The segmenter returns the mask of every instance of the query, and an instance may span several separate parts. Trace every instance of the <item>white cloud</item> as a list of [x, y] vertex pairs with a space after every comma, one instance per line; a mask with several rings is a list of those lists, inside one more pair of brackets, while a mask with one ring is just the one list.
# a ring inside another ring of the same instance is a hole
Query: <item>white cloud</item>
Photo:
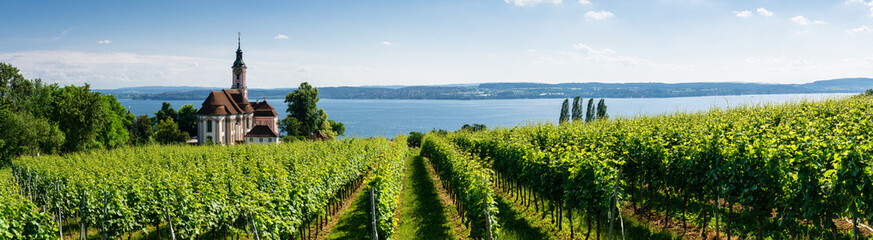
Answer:
[[536, 5], [542, 3], [548, 3], [555, 4], [555, 5], [559, 4], [563, 1], [561, 0], [504, 0], [504, 2], [516, 5], [517, 6], [531, 6]]
[[387, 41], [384, 41], [380, 44], [388, 46], [392, 46], [395, 44]]
[[848, 34], [853, 35], [864, 33], [868, 33], [873, 32], [873, 29], [865, 25], [862, 25], [862, 26], [855, 28], [847, 30], [846, 31]]
[[588, 0], [579, 0], [579, 3], [583, 5], [591, 5], [592, 3]]
[[794, 22], [794, 23], [802, 25], [806, 25], [810, 23], [810, 20], [803, 16], [798, 16], [791, 18], [790, 21]]
[[277, 34], [277, 35], [273, 37], [273, 40], [282, 40], [290, 38], [286, 35], [281, 34]]
[[101, 40], [96, 42], [99, 44], [109, 44], [113, 43], [109, 40]]
[[608, 19], [614, 17], [614, 14], [608, 11], [599, 11], [597, 12], [593, 11], [589, 11], [585, 13], [584, 17], [589, 21], [596, 21]]
[[749, 57], [744, 60], [744, 62], [751, 64], [764, 63], [769, 63], [774, 64], [779, 63], [783, 61], [784, 57], [768, 57], [765, 59], [760, 58], [756, 57]]
[[826, 24], [826, 22], [825, 21], [817, 20], [811, 20], [803, 16], [797, 16], [795, 17], [789, 19], [789, 20], [797, 24], [802, 25], [816, 24], [817, 25]]
[[63, 30], [59, 36], [52, 38], [52, 41], [58, 40], [62, 38], [70, 31], [71, 31], [72, 27], [71, 27], [67, 29]]
[[870, 9], [870, 16], [873, 17], [873, 0], [869, 1], [869, 2], [862, 0], [848, 0], [844, 3], [849, 4], [851, 4], [858, 3]]
[[759, 8], [756, 10], [759, 15], [769, 17], [769, 16], [773, 16], [774, 14], [773, 12], [768, 10], [764, 8]]
[[[90, 84], [93, 89], [102, 89], [137, 86], [190, 86], [223, 87], [230, 86], [231, 71], [227, 66], [232, 63], [234, 57], [212, 58], [165, 55], [146, 55], [123, 52], [41, 51], [25, 51], [19, 52], [0, 53], [0, 62], [8, 63], [20, 69], [25, 78], [40, 78], [49, 83], [57, 83], [62, 86]], [[361, 82], [384, 84], [390, 84], [397, 79], [385, 80], [386, 76], [376, 68], [359, 65], [318, 65], [289, 62], [267, 61], [249, 58], [248, 83], [250, 88], [272, 88], [295, 87], [299, 82], [306, 81], [321, 85], [348, 85]]]
[[752, 15], [752, 13], [750, 11], [746, 10], [742, 11], [734, 11], [734, 13], [737, 17], [746, 18], [751, 17]]
[[[685, 65], [663, 64], [659, 64], [647, 59], [635, 56], [628, 56], [620, 54], [614, 50], [607, 48], [598, 49], [583, 43], [573, 44], [574, 51], [562, 52], [560, 54], [569, 58], [575, 61], [590, 63], [610, 65], [629, 66], [639, 66], [674, 69], [679, 70], [685, 70], [693, 67]], [[545, 58], [541, 57], [539, 60], [542, 62], [547, 62]]]

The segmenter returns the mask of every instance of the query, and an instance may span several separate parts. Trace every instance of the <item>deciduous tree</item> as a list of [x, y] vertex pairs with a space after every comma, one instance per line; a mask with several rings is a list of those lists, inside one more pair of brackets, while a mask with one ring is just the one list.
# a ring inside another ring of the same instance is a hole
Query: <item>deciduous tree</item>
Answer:
[[7, 109], [0, 109], [0, 141], [0, 166], [8, 164], [9, 160], [13, 157], [20, 154], [27, 155], [34, 155], [38, 153], [54, 153], [62, 146], [64, 139], [64, 133], [59, 130], [57, 126], [46, 119], [36, 118], [25, 112], [19, 114], [12, 112]]
[[189, 137], [189, 136], [186, 132], [182, 132], [172, 118], [168, 118], [168, 119], [160, 121], [156, 127], [155, 136], [155, 140], [160, 143], [164, 144], [181, 143], [185, 142]]
[[88, 84], [82, 87], [74, 86], [67, 86], [60, 89], [52, 102], [52, 113], [49, 118], [54, 122], [57, 122], [60, 130], [64, 132], [65, 136], [65, 140], [62, 150], [67, 152], [74, 151], [97, 148], [101, 145], [95, 138], [101, 123], [101, 120], [104, 116], [101, 98], [99, 93], [91, 92]]
[[196, 114], [197, 110], [192, 104], [188, 104], [182, 106], [178, 111], [178, 119], [176, 119], [180, 130], [186, 132], [191, 136], [196, 135], [197, 127], [197, 118]]
[[141, 115], [136, 117], [135, 121], [130, 125], [129, 129], [131, 142], [136, 145], [143, 145], [151, 142], [153, 135], [154, 131], [152, 127], [152, 121], [148, 115]]
[[155, 125], [161, 121], [164, 120], [171, 118], [175, 120], [178, 119], [178, 114], [175, 109], [171, 106], [171, 104], [167, 102], [163, 102], [162, 105], [161, 109], [157, 112], [155, 112], [155, 116], [153, 120]]

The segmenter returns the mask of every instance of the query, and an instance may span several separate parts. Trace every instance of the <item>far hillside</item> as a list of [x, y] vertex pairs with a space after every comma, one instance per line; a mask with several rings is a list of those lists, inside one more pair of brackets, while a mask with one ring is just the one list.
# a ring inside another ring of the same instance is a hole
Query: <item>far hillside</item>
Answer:
[[[551, 84], [541, 83], [487, 83], [467, 85], [412, 86], [374, 86], [352, 87], [319, 87], [320, 98], [331, 99], [455, 99], [459, 100], [492, 99], [566, 98], [576, 96], [600, 98], [656, 98], [734, 95], [815, 93], [849, 93], [862, 92], [873, 87], [873, 78], [845, 78], [843, 79], [824, 80], [801, 84], [774, 84], [718, 82], [676, 83], [600, 83], [596, 82]], [[107, 94], [112, 94], [119, 98], [145, 100], [195, 100], [204, 99], [210, 91], [221, 88], [150, 86], [95, 90]], [[265, 98], [282, 98], [294, 88], [277, 88], [273, 89], [248, 89], [252, 99]]]

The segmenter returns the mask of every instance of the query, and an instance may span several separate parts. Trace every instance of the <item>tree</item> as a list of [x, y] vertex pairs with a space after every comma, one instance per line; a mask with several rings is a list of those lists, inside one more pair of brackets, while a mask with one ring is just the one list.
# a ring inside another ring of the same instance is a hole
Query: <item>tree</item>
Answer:
[[420, 147], [422, 138], [425, 135], [420, 132], [416, 132], [414, 131], [409, 133], [409, 137], [407, 139], [407, 143], [408, 147]]
[[[320, 116], [317, 108], [318, 94], [318, 89], [313, 87], [306, 82], [302, 82], [299, 87], [292, 92], [286, 95], [285, 103], [288, 105], [286, 118], [293, 118], [297, 120], [297, 133], [304, 137], [312, 134], [318, 127]], [[282, 123], [290, 122], [283, 119]], [[287, 126], [284, 128], [288, 128], [292, 126]]]
[[130, 125], [129, 130], [131, 136], [130, 139], [131, 142], [136, 145], [143, 145], [151, 142], [153, 134], [152, 121], [148, 115], [141, 115], [137, 117], [134, 122]]
[[175, 120], [178, 119], [178, 114], [175, 109], [172, 108], [171, 104], [167, 102], [163, 102], [162, 105], [161, 109], [157, 112], [155, 112], [155, 116], [153, 120], [155, 124], [159, 123], [160, 121], [165, 120], [171, 118]]
[[571, 114], [573, 123], [574, 122], [583, 120], [582, 119], [582, 114], [583, 112], [581, 108], [582, 106], [582, 100], [580, 96], [576, 96], [573, 100]]
[[592, 97], [588, 102], [586, 115], [585, 122], [590, 122], [594, 120], [595, 118], [595, 111], [594, 100]]
[[[300, 132], [300, 122], [296, 118], [290, 117], [290, 113], [289, 116], [284, 118], [280, 120], [278, 124], [281, 131], [285, 133], [287, 137], [292, 138], [299, 140], [303, 140], [305, 136]], [[283, 142], [289, 142], [287, 138], [283, 138]]]
[[57, 125], [50, 122], [46, 119], [36, 118], [25, 112], [18, 114], [6, 109], [0, 109], [0, 141], [0, 166], [8, 164], [12, 157], [20, 154], [29, 155], [35, 155], [39, 153], [54, 153], [63, 145], [64, 139], [64, 133], [59, 130]]
[[318, 112], [319, 119], [318, 120], [318, 130], [320, 131], [330, 139], [335, 139], [338, 134], [332, 130], [331, 124], [328, 120], [328, 115], [323, 109], [319, 109]]
[[344, 136], [344, 134], [345, 128], [343, 123], [341, 122], [337, 122], [333, 120], [328, 120], [332, 130], [333, 131], [338, 135], [340, 135]]
[[101, 145], [107, 148], [114, 148], [128, 143], [130, 139], [130, 134], [126, 128], [132, 124], [131, 119], [132, 114], [126, 108], [121, 105], [113, 95], [101, 95], [101, 100], [103, 108], [102, 116], [97, 133], [97, 141], [101, 143]]
[[191, 136], [195, 136], [197, 133], [197, 118], [196, 114], [197, 110], [192, 104], [188, 104], [182, 106], [178, 111], [178, 119], [176, 119], [180, 130], [186, 132]]
[[467, 131], [472, 132], [483, 131], [487, 130], [487, 126], [483, 124], [471, 124], [473, 125], [468, 124], [464, 124], [460, 130], [458, 131]]
[[569, 117], [569, 100], [567, 99], [566, 98], [563, 102], [561, 109], [559, 120], [559, 123], [564, 123], [568, 121]]
[[178, 125], [174, 122], [172, 118], [168, 118], [160, 121], [156, 127], [155, 136], [155, 140], [160, 143], [164, 144], [179, 143], [185, 142], [189, 137], [188, 133], [183, 131], [179, 130]]
[[306, 82], [302, 82], [299, 87], [292, 92], [286, 95], [285, 103], [288, 104], [287, 116], [279, 122], [280, 128], [288, 136], [300, 140], [307, 138], [317, 131], [320, 131], [331, 139], [340, 134], [344, 134], [345, 129], [343, 124], [338, 122], [328, 120], [328, 114], [322, 109], [317, 109], [318, 93], [318, 89], [313, 87]]
[[101, 144], [95, 139], [103, 117], [103, 103], [99, 93], [91, 92], [88, 84], [82, 87], [74, 86], [67, 86], [60, 89], [54, 98], [52, 105], [52, 113], [50, 116], [51, 121], [58, 123], [58, 128], [65, 134], [65, 141], [62, 150], [67, 152], [90, 149], [100, 147]]
[[607, 108], [606, 104], [604, 99], [601, 99], [598, 103], [597, 111], [597, 115], [596, 119], [599, 120], [603, 120], [608, 119]]
[[19, 70], [11, 65], [4, 63], [0, 63], [0, 104], [4, 107], [8, 107], [10, 102], [12, 102], [12, 86], [27, 80], [20, 74]]

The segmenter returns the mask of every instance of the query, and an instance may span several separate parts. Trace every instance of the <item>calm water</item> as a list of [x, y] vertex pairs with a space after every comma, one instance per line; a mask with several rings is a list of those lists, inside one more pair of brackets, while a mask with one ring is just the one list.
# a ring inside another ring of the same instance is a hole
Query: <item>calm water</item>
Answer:
[[[428, 131], [434, 129], [456, 130], [465, 124], [481, 123], [491, 128], [499, 126], [508, 127], [529, 122], [557, 122], [563, 99], [523, 99], [501, 100], [356, 100], [322, 99], [317, 104], [329, 114], [329, 119], [344, 122], [347, 136], [367, 137], [372, 136], [393, 136], [399, 134], [405, 134], [411, 131]], [[792, 102], [806, 100], [816, 100], [847, 96], [853, 94], [785, 94], [778, 95], [709, 96], [705, 97], [661, 98], [606, 98], [606, 102], [609, 116], [626, 116], [651, 115], [681, 111], [701, 111], [716, 107], [725, 107], [752, 104]], [[162, 100], [141, 100], [119, 99], [120, 102], [136, 115], [153, 114], [160, 109]], [[199, 108], [203, 100], [167, 100], [176, 110], [187, 103]], [[284, 99], [267, 99], [281, 117], [284, 117], [287, 106], [283, 103]]]

